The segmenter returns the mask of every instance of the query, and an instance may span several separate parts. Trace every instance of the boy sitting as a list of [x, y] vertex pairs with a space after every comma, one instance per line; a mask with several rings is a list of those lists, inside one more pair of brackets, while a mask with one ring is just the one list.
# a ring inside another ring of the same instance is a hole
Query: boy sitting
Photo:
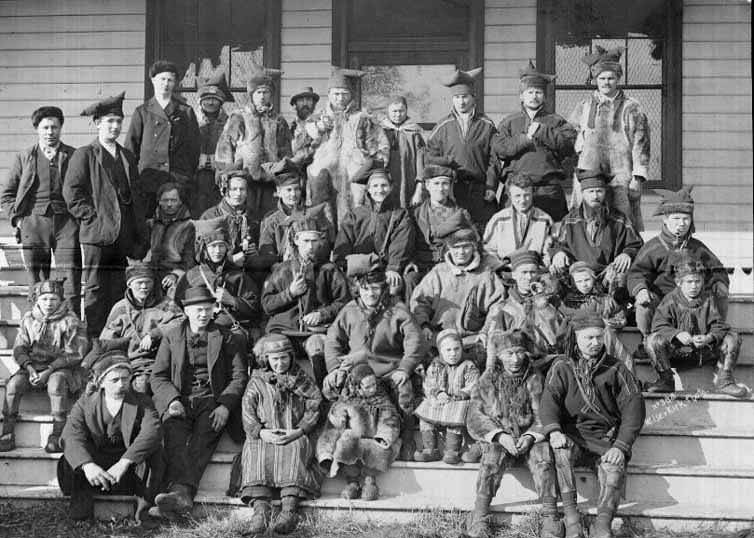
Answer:
[[654, 367], [658, 373], [659, 379], [648, 387], [649, 392], [673, 392], [675, 388], [671, 365], [672, 359], [698, 359], [700, 365], [705, 360], [717, 359], [718, 370], [714, 384], [718, 392], [736, 397], [745, 397], [748, 389], [736, 383], [733, 373], [738, 357], [741, 341], [739, 336], [728, 327], [717, 308], [714, 297], [705, 290], [705, 266], [697, 259], [685, 253], [678, 257], [674, 267], [676, 288], [665, 296], [655, 312], [652, 324], [652, 332], [647, 339], [647, 351]]

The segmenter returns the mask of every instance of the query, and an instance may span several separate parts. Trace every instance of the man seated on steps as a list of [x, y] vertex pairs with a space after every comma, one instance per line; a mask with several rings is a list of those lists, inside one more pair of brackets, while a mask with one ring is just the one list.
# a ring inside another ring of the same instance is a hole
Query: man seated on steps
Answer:
[[581, 464], [597, 466], [599, 489], [596, 519], [590, 530], [589, 538], [612, 538], [611, 523], [619, 503], [626, 475], [626, 465], [631, 456], [631, 449], [644, 423], [645, 407], [639, 382], [619, 360], [609, 354], [604, 345], [604, 321], [601, 315], [581, 310], [573, 317], [565, 342], [565, 356], [556, 360], [549, 370], [540, 402], [540, 416], [544, 433], [548, 438], [553, 452], [565, 518], [566, 538], [583, 538], [580, 517], [576, 504], [576, 483], [573, 466]]
[[239, 443], [243, 438], [240, 411], [241, 399], [248, 379], [245, 344], [242, 336], [219, 327], [212, 320], [216, 298], [207, 287], [192, 287], [187, 290], [181, 302], [187, 319], [165, 331], [158, 350], [150, 381], [155, 405], [163, 421], [164, 443], [168, 457], [166, 481], [169, 491], [156, 495], [154, 515], [167, 516], [186, 513], [191, 510], [199, 482], [227, 425], [230, 436]]
[[21, 400], [25, 394], [33, 390], [47, 390], [53, 422], [53, 429], [45, 447], [46, 453], [62, 452], [59, 441], [69, 409], [69, 398], [80, 390], [85, 385], [85, 375], [80, 365], [88, 346], [84, 326], [77, 315], [70, 310], [67, 302], [63, 302], [64, 290], [62, 281], [45, 280], [34, 284], [31, 289], [32, 309], [22, 318], [13, 349], [13, 361], [20, 367], [8, 380], [5, 390], [2, 433], [0, 437], [0, 452], [11, 451], [16, 447], [14, 431]]
[[662, 215], [662, 228], [660, 233], [645, 244], [637, 254], [627, 276], [627, 287], [630, 294], [635, 298], [636, 324], [642, 335], [644, 342], [637, 355], [645, 355], [646, 339], [650, 332], [653, 315], [662, 298], [676, 287], [671, 260], [675, 251], [686, 250], [705, 265], [705, 288], [711, 295], [723, 320], [727, 318], [729, 280], [727, 272], [722, 263], [705, 244], [693, 237], [694, 229], [693, 219], [694, 203], [689, 185], [676, 192], [665, 191], [655, 216]]
[[538, 402], [543, 391], [544, 377], [533, 365], [530, 359], [532, 343], [526, 333], [520, 330], [505, 332], [497, 330], [490, 336], [488, 349], [493, 361], [474, 388], [467, 417], [467, 427], [472, 437], [482, 444], [482, 458], [477, 480], [475, 506], [467, 524], [466, 535], [471, 538], [486, 538], [489, 534], [490, 504], [499, 489], [506, 469], [524, 460], [533, 476], [537, 494], [541, 500], [543, 519], [539, 538], [563, 538], [563, 526], [557, 515], [556, 497], [557, 493], [557, 479], [550, 448], [542, 433]]
[[740, 338], [724, 321], [716, 306], [714, 298], [704, 290], [705, 267], [701, 262], [685, 253], [674, 257], [673, 267], [675, 276], [676, 288], [665, 296], [654, 314], [651, 333], [647, 339], [647, 351], [660, 379], [646, 387], [649, 392], [673, 392], [675, 388], [671, 364], [672, 359], [684, 360], [701, 365], [704, 360], [716, 360], [718, 369], [715, 379], [715, 387], [718, 392], [736, 397], [745, 397], [748, 392], [746, 388], [736, 383], [733, 373], [739, 354], [741, 342]]
[[137, 499], [136, 521], [145, 528], [155, 526], [155, 521], [147, 514], [164, 474], [164, 459], [159, 417], [151, 400], [146, 396], [130, 390], [132, 372], [128, 357], [122, 350], [113, 350], [101, 356], [92, 370], [96, 391], [82, 396], [74, 405], [63, 433], [64, 457], [59, 459], [57, 472], [59, 485], [64, 494], [71, 496], [70, 517], [75, 520], [91, 519], [94, 514], [94, 495], [103, 493], [135, 495]]

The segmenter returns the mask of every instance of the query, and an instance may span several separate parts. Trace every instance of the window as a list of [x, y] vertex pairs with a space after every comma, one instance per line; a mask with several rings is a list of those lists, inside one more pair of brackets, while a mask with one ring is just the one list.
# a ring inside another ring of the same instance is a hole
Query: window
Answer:
[[385, 113], [389, 96], [401, 94], [407, 97], [410, 118], [427, 130], [431, 129], [436, 121], [450, 110], [450, 100], [446, 89], [439, 80], [452, 73], [455, 68], [467, 69], [481, 65], [483, 61], [482, 47], [484, 4], [483, 0], [390, 0], [334, 0], [333, 64], [367, 71], [355, 96], [362, 106], [379, 116]]
[[648, 181], [650, 187], [678, 188], [681, 184], [681, 21], [679, 0], [638, 0], [620, 3], [609, 0], [567, 0], [559, 1], [539, 0], [538, 63], [544, 70], [558, 75], [554, 89], [555, 110], [567, 118], [578, 103], [594, 88], [587, 66], [580, 59], [598, 46], [608, 49], [620, 46], [625, 49], [621, 60], [624, 73], [621, 85], [627, 94], [640, 102], [648, 118], [651, 131], [651, 157]]
[[[246, 84], [252, 62], [269, 67], [280, 67], [280, 24], [281, 10], [279, 0], [148, 0], [147, 35], [154, 38], [148, 42], [146, 71], [155, 59], [163, 58], [175, 62], [183, 75], [180, 82], [182, 94], [192, 104], [196, 104], [197, 81], [217, 69], [223, 69], [236, 101], [235, 107], [247, 103]], [[151, 84], [147, 79], [145, 89], [146, 96], [153, 94]]]

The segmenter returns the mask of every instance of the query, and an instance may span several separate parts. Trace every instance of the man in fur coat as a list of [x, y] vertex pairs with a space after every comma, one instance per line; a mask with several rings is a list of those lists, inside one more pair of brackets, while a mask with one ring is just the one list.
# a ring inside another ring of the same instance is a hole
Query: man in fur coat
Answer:
[[330, 202], [338, 223], [348, 211], [363, 204], [365, 197], [365, 186], [352, 182], [374, 166], [378, 160], [386, 167], [389, 159], [389, 143], [384, 131], [366, 111], [357, 110], [349, 78], [359, 77], [365, 74], [361, 71], [333, 67], [328, 86], [328, 102], [322, 112], [312, 115], [306, 123], [306, 131], [312, 141], [312, 146], [315, 150], [313, 161], [308, 168], [306, 200], [308, 205], [315, 206], [323, 202]]
[[267, 213], [275, 208], [273, 195], [275, 188], [270, 168], [281, 159], [291, 156], [291, 147], [290, 130], [283, 116], [274, 111], [272, 101], [274, 87], [273, 76], [279, 75], [281, 71], [252, 65], [252, 71], [246, 87], [251, 101], [247, 106], [231, 115], [218, 141], [215, 156], [216, 165], [219, 175], [227, 177], [245, 177], [249, 183], [249, 193], [246, 205], [259, 222]]
[[[596, 45], [596, 52], [588, 55], [581, 60], [589, 66], [591, 76], [596, 79], [597, 88], [590, 97], [579, 103], [569, 118], [569, 123], [575, 126], [578, 134], [575, 144], [575, 149], [579, 157], [577, 167], [583, 169], [604, 169], [613, 177], [609, 184], [610, 192], [610, 204], [626, 216], [639, 233], [644, 230], [641, 208], [641, 189], [648, 176], [650, 157], [650, 129], [647, 117], [639, 102], [629, 97], [617, 85], [623, 74], [621, 63], [622, 48], [606, 50]], [[581, 191], [578, 181], [574, 178], [571, 208], [581, 203]]]
[[498, 132], [492, 140], [492, 149], [494, 156], [505, 164], [502, 174], [503, 182], [514, 171], [526, 174], [535, 179], [533, 205], [549, 214], [555, 222], [560, 221], [567, 212], [565, 194], [561, 184], [565, 177], [561, 162], [573, 154], [576, 131], [564, 118], [547, 110], [546, 94], [547, 86], [557, 77], [538, 72], [530, 60], [528, 67], [520, 71], [520, 88], [521, 110], [504, 118], [498, 127]]
[[476, 101], [475, 81], [483, 71], [481, 67], [467, 71], [457, 71], [443, 84], [450, 88], [453, 104], [450, 114], [438, 121], [427, 142], [427, 161], [432, 164], [442, 164], [454, 168], [456, 172], [456, 182], [454, 186], [454, 197], [458, 204], [469, 211], [476, 227], [480, 233], [489, 219], [497, 210], [496, 191], [499, 184], [495, 167], [490, 168], [491, 156], [491, 143], [496, 131], [493, 121], [479, 111]]
[[639, 382], [619, 360], [607, 353], [604, 344], [604, 321], [600, 314], [581, 311], [573, 319], [565, 342], [565, 355], [554, 362], [548, 373], [540, 404], [540, 416], [543, 434], [548, 437], [554, 456], [565, 518], [567, 537], [582, 537], [581, 520], [576, 503], [577, 492], [574, 471], [575, 465], [586, 464], [597, 467], [600, 491], [597, 506], [597, 515], [589, 533], [590, 538], [612, 538], [611, 523], [620, 500], [626, 477], [626, 467], [631, 455], [631, 449], [639, 434], [645, 420], [645, 406]]

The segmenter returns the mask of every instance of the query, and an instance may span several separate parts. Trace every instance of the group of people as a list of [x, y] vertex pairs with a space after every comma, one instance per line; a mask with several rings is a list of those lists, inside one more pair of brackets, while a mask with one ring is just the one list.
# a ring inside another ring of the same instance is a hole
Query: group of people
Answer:
[[[18, 232], [30, 278], [32, 308], [23, 318], [13, 353], [18, 369], [7, 382], [0, 450], [12, 450], [20, 400], [27, 391], [47, 388], [54, 425], [45, 450], [64, 453], [58, 469], [60, 487], [71, 496], [73, 518], [91, 518], [96, 491], [126, 492], [138, 496], [136, 519], [146, 525], [190, 511], [202, 476], [224, 432], [244, 446], [229, 478], [229, 492], [253, 508], [249, 532], [292, 532], [301, 500], [318, 496], [324, 476], [344, 478], [343, 498], [373, 500], [380, 496], [377, 479], [395, 459], [480, 464], [475, 503], [465, 532], [475, 538], [489, 533], [490, 506], [507, 467], [526, 460], [543, 507], [542, 538], [583, 537], [576, 501], [575, 465], [596, 466], [601, 492], [590, 537], [609, 538], [633, 446], [645, 419], [642, 391], [675, 391], [671, 364], [717, 361], [716, 390], [740, 398], [748, 393], [733, 377], [740, 340], [725, 322], [729, 278], [718, 258], [694, 236], [691, 189], [665, 193], [658, 211], [663, 223], [660, 234], [644, 244], [639, 201], [649, 162], [649, 127], [639, 104], [619, 89], [621, 50], [598, 50], [584, 59], [598, 86], [567, 120], [549, 111], [545, 95], [555, 76], [539, 73], [531, 63], [520, 72], [521, 109], [496, 125], [477, 109], [475, 82], [482, 70], [458, 71], [448, 80], [453, 108], [426, 139], [409, 117], [405, 97], [391, 98], [384, 121], [356, 108], [351, 83], [362, 72], [334, 68], [323, 111], [315, 111], [320, 97], [308, 87], [290, 100], [298, 115], [291, 126], [273, 109], [274, 71], [257, 67], [248, 81], [249, 105], [228, 115], [222, 105], [234, 99], [222, 73], [203, 81], [196, 112], [175, 92], [180, 73], [173, 63], [158, 60], [149, 71], [156, 94], [132, 115], [125, 146], [119, 144], [124, 93], [94, 104], [82, 113], [93, 117], [98, 139], [76, 150], [61, 143], [62, 110], [48, 105], [33, 112], [39, 142], [17, 156], [2, 194], [2, 206]], [[638, 351], [630, 354], [616, 335], [633, 317], [644, 339]], [[648, 357], [658, 378], [643, 388], [633, 373], [635, 358]], [[578, 158], [570, 209], [565, 194], [566, 160]], [[51, 252], [65, 281], [50, 279]], [[85, 288], [83, 315], [79, 315], [81, 271]], [[272, 500], [280, 498], [281, 510], [272, 518]]]

